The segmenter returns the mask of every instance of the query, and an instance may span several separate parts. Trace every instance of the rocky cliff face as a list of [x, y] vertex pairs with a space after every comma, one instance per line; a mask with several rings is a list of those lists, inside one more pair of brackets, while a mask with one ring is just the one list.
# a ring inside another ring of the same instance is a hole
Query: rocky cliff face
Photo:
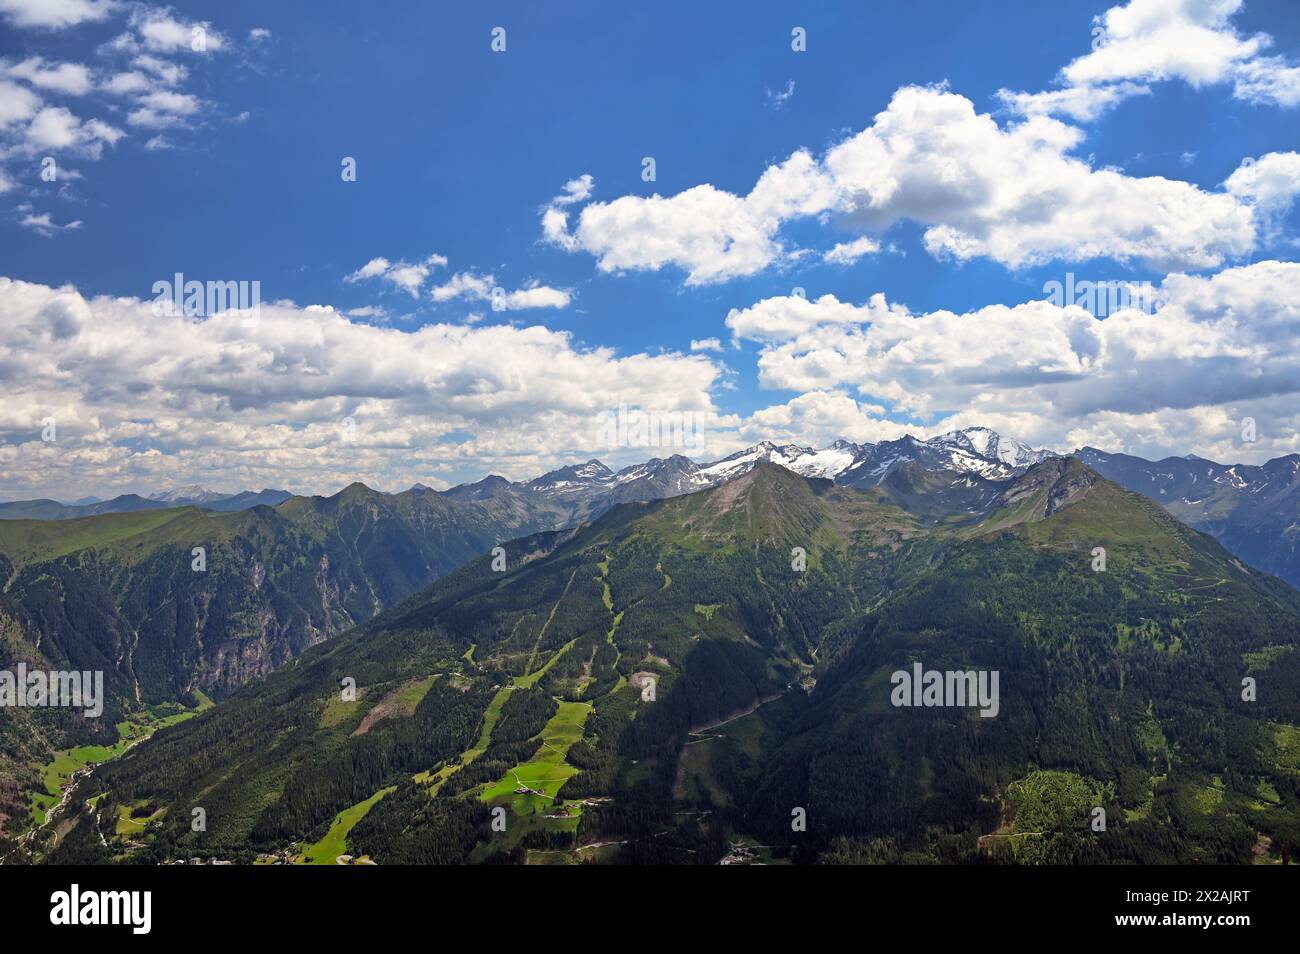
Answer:
[[196, 688], [218, 699], [290, 661], [306, 649], [364, 622], [447, 572], [513, 538], [553, 527], [561, 520], [554, 509], [525, 500], [458, 500], [422, 488], [389, 496], [355, 484], [334, 497], [296, 498], [276, 508], [260, 507], [228, 515], [189, 508], [54, 522], [6, 521], [0, 527], [0, 577], [14, 609], [26, 622], [24, 643], [61, 667], [104, 670], [112, 694], [125, 705], [184, 699]]

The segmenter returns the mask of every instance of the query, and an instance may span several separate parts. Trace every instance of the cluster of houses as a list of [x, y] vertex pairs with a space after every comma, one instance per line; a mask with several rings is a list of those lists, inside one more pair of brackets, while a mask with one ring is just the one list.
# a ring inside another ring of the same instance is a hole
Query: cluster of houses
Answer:
[[719, 865], [754, 864], [762, 864], [763, 862], [758, 861], [756, 852], [749, 846], [741, 842], [729, 842], [729, 853], [719, 861]]
[[187, 860], [185, 859], [177, 859], [169, 863], [173, 865], [234, 865], [233, 861], [224, 859], [210, 858], [205, 859], [197, 857], [193, 857]]

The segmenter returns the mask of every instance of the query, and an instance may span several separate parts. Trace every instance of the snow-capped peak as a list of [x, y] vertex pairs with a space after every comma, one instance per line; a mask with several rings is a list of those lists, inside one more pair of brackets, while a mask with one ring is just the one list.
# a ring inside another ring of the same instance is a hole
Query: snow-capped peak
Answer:
[[989, 428], [976, 426], [946, 433], [926, 442], [932, 446], [949, 447], [969, 453], [989, 461], [997, 461], [1014, 468], [1026, 467], [1039, 462], [1052, 455], [1050, 451], [1036, 450], [1012, 438], [1004, 437]]
[[592, 459], [583, 464], [570, 465], [547, 473], [528, 482], [529, 487], [539, 490], [564, 490], [584, 488], [609, 483], [614, 477], [613, 472], [598, 460]]
[[837, 442], [829, 447], [822, 449], [803, 448], [796, 454], [783, 460], [774, 461], [803, 476], [832, 479], [853, 464], [860, 449], [846, 442]]
[[948, 470], [990, 479], [1004, 479], [1054, 455], [1049, 451], [1037, 450], [1011, 438], [1005, 438], [986, 427], [972, 427], [923, 440], [908, 434], [896, 440], [859, 444], [840, 439], [823, 448], [803, 447], [799, 445], [778, 445], [765, 441], [702, 468], [700, 473], [720, 483], [748, 470], [759, 460], [766, 460], [808, 477], [827, 478], [854, 485], [876, 484], [898, 467], [912, 461], [930, 470]]
[[625, 467], [616, 473], [597, 460], [560, 468], [528, 482], [526, 487], [553, 497], [570, 500], [610, 494], [627, 499], [643, 499], [646, 492], [670, 496], [715, 486], [746, 473], [762, 460], [807, 477], [829, 479], [851, 486], [868, 486], [880, 483], [897, 468], [913, 462], [926, 470], [941, 470], [995, 481], [1015, 476], [1052, 455], [1050, 451], [1037, 450], [983, 427], [971, 427], [924, 440], [908, 435], [896, 440], [859, 444], [841, 439], [821, 448], [765, 440], [711, 463], [699, 464], [679, 454]]
[[[654, 458], [642, 464], [630, 466], [619, 471], [612, 480], [617, 494], [634, 494], [630, 499], [652, 499], [656, 496], [673, 496], [706, 488], [720, 482], [702, 474], [699, 465], [683, 455], [673, 455], [667, 458]], [[647, 493], [654, 495], [646, 498]]]

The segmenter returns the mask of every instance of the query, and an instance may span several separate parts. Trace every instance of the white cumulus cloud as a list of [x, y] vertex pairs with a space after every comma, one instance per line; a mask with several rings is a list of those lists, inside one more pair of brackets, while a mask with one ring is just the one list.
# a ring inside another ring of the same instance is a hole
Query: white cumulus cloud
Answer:
[[114, 0], [0, 0], [0, 13], [16, 27], [58, 29], [74, 26], [84, 22], [96, 22], [104, 19], [121, 6]]
[[[1054, 260], [1078, 262], [1110, 257], [1164, 270], [1213, 268], [1251, 253], [1261, 235], [1254, 204], [1231, 192], [1204, 190], [1193, 184], [1162, 177], [1133, 177], [1113, 169], [1099, 169], [1071, 154], [1083, 138], [1080, 129], [1041, 114], [1004, 127], [960, 95], [935, 87], [904, 87], [867, 128], [830, 148], [820, 160], [802, 150], [764, 172], [748, 195], [740, 196], [704, 183], [672, 196], [630, 196], [584, 205], [571, 224], [569, 212], [550, 205], [543, 213], [544, 237], [565, 249], [591, 253], [602, 271], [683, 269], [688, 285], [710, 284], [756, 273], [792, 254], [780, 237], [780, 226], [795, 219], [828, 216], [872, 239], [900, 221], [921, 223], [925, 248], [934, 256], [959, 260], [986, 257], [1015, 269]], [[833, 261], [851, 254], [846, 246], [825, 253]]]
[[1236, 98], [1249, 102], [1288, 107], [1300, 105], [1300, 67], [1281, 56], [1265, 53], [1273, 44], [1272, 36], [1262, 33], [1243, 35], [1230, 22], [1244, 7], [1243, 0], [1131, 0], [1097, 16], [1092, 52], [1075, 59], [1060, 71], [1061, 89], [1032, 94], [1003, 91], [999, 94], [1008, 107], [1029, 115], [1055, 113], [1086, 121], [1128, 97], [1151, 92], [1147, 84], [1180, 79], [1195, 87], [1228, 84]]
[[[1221, 459], [1263, 458], [1297, 450], [1296, 426], [1300, 423], [1300, 355], [1293, 346], [1300, 333], [1300, 263], [1269, 261], [1227, 269], [1209, 277], [1172, 274], [1159, 286], [1155, 313], [1129, 308], [1099, 319], [1076, 304], [1031, 301], [1016, 305], [992, 304], [968, 313], [941, 311], [916, 314], [878, 294], [859, 306], [828, 295], [812, 301], [795, 296], [770, 298], [730, 313], [725, 322], [735, 337], [760, 344], [759, 380], [765, 387], [802, 392], [856, 391], [860, 399], [886, 406], [920, 424], [939, 418], [939, 430], [982, 423], [1043, 446], [1069, 448], [1091, 433], [1100, 447], [1135, 452], [1196, 453]], [[1228, 425], [1250, 415], [1261, 422], [1261, 444], [1244, 448], [1234, 443], [1240, 429]]]
[[[0, 278], [0, 372], [7, 393], [0, 407], [0, 498], [152, 488], [197, 480], [228, 487], [284, 486], [304, 492], [334, 492], [356, 478], [386, 489], [462, 472], [473, 479], [494, 471], [516, 479], [607, 450], [598, 431], [601, 416], [621, 405], [718, 417], [710, 395], [721, 369], [704, 355], [633, 353], [579, 346], [568, 334], [537, 326], [436, 324], [409, 331], [349, 319], [331, 307], [265, 302], [251, 325], [235, 312], [202, 319], [155, 315], [150, 301], [116, 297], [85, 297], [77, 291]], [[55, 417], [60, 438], [53, 444], [40, 441], [41, 420]], [[355, 441], [340, 440], [342, 422], [353, 420]]]

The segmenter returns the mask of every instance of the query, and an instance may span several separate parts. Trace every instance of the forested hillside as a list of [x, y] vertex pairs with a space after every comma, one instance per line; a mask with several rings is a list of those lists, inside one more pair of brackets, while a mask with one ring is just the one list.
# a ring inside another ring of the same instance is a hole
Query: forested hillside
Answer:
[[[557, 513], [535, 502], [502, 497], [490, 501], [456, 500], [422, 488], [390, 496], [355, 484], [333, 497], [293, 498], [274, 508], [265, 505], [227, 514], [193, 508], [157, 509], [55, 521], [0, 520], [0, 627], [0, 667], [11, 671], [20, 660], [39, 668], [104, 672], [107, 699], [103, 716], [95, 720], [57, 710], [9, 711], [0, 723], [0, 815], [24, 816], [24, 790], [37, 788], [55, 753], [79, 746], [111, 746], [123, 739], [121, 723], [161, 704], [198, 705], [198, 693], [220, 700], [248, 681], [267, 674], [314, 645], [350, 629], [504, 540], [554, 525]], [[15, 822], [0, 819], [0, 832], [14, 830]]]
[[[184, 724], [165, 729], [79, 783], [70, 834], [35, 846], [37, 857], [163, 861], [190, 856], [330, 862], [343, 855], [381, 862], [778, 860], [1051, 862], [1275, 859], [1299, 835], [1300, 596], [1138, 495], [1119, 489], [1074, 460], [1051, 458], [976, 499], [955, 491], [947, 508], [920, 505], [915, 480], [855, 491], [764, 464], [722, 486], [669, 500], [621, 505], [586, 527], [515, 540], [500, 572], [486, 555]], [[919, 663], [929, 670], [997, 672], [1001, 694], [993, 718], [972, 707], [897, 707], [891, 700], [891, 674]], [[115, 823], [123, 814], [148, 820], [135, 832]], [[204, 809], [206, 830], [192, 830], [194, 809]]]

